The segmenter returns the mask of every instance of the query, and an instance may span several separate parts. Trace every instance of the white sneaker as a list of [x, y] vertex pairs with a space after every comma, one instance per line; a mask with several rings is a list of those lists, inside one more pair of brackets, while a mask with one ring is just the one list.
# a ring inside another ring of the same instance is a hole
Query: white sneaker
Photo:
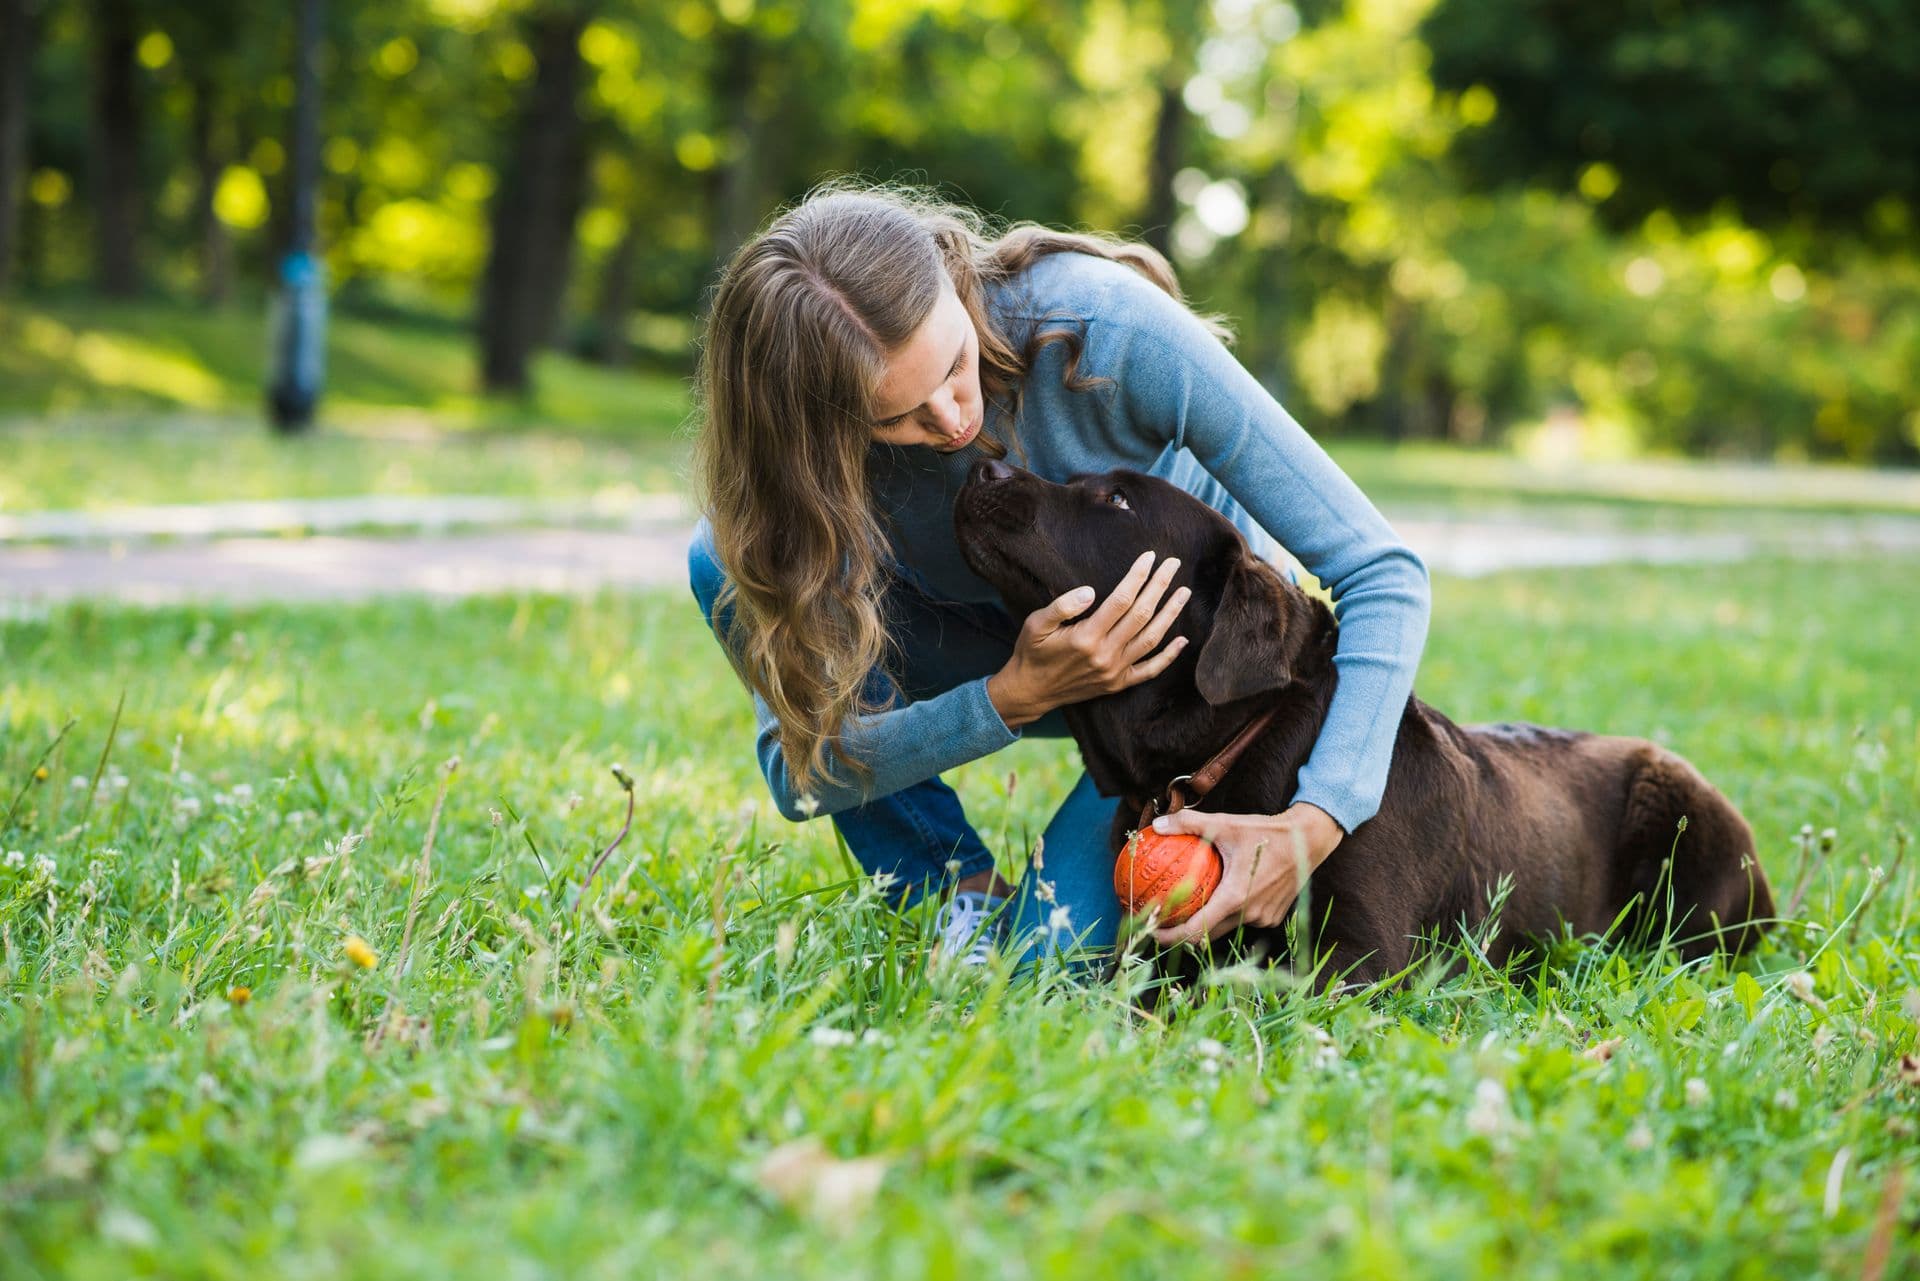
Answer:
[[1006, 899], [976, 891], [957, 891], [942, 905], [937, 921], [937, 955], [957, 964], [975, 966], [987, 963], [992, 956], [999, 933], [999, 923], [996, 916]]

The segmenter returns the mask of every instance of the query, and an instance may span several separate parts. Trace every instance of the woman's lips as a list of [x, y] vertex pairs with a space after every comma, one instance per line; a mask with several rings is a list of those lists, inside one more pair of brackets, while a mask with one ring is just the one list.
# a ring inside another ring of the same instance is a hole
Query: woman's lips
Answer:
[[956, 450], [964, 447], [974, 439], [982, 425], [983, 419], [975, 421], [960, 437], [948, 443], [945, 447], [948, 451]]

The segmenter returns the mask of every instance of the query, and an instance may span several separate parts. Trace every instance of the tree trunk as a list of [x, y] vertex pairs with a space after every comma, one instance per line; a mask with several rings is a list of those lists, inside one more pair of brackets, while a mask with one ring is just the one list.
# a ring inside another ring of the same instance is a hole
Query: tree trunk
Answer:
[[96, 0], [94, 7], [90, 153], [98, 286], [106, 295], [127, 296], [137, 292], [141, 281], [136, 244], [139, 228], [139, 163], [140, 119], [136, 83], [137, 23], [131, 0]]
[[535, 79], [524, 105], [493, 206], [491, 243], [482, 288], [479, 327], [483, 386], [488, 393], [524, 394], [529, 388], [528, 368], [533, 351], [555, 337], [564, 300], [577, 222], [585, 197], [587, 162], [586, 132], [577, 105], [582, 69], [579, 40], [588, 20], [584, 12], [567, 11], [541, 14], [529, 21], [528, 41], [536, 60]]
[[1173, 187], [1174, 176], [1182, 166], [1187, 112], [1178, 78], [1170, 78], [1162, 84], [1149, 162], [1148, 183], [1148, 203], [1142, 214], [1143, 240], [1165, 256], [1171, 257], [1171, 227], [1177, 214], [1177, 202]]
[[20, 223], [19, 218], [26, 168], [28, 93], [35, 34], [31, 0], [0, 0], [0, 293], [7, 289], [16, 255]]
[[612, 256], [602, 271], [602, 285], [598, 304], [594, 356], [597, 362], [609, 366], [622, 366], [628, 361], [627, 321], [632, 309], [633, 279], [642, 247], [641, 220], [630, 212], [626, 229]]
[[725, 263], [756, 229], [762, 212], [759, 194], [760, 180], [761, 122], [754, 102], [760, 50], [754, 32], [747, 26], [730, 26], [722, 37], [709, 90], [710, 101], [730, 107], [725, 124], [726, 158], [709, 174], [708, 195], [712, 216], [716, 267]]
[[201, 299], [211, 305], [221, 305], [229, 299], [232, 283], [232, 249], [230, 233], [215, 211], [215, 200], [225, 164], [220, 146], [215, 87], [210, 79], [195, 75], [191, 87], [193, 98], [191, 122], [192, 147], [197, 180], [192, 219], [199, 247]]

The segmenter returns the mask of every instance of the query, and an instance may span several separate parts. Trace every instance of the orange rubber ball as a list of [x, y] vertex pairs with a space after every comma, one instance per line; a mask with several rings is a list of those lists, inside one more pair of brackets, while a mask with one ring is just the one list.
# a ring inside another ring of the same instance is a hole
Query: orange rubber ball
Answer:
[[1160, 834], [1150, 827], [1130, 834], [1115, 864], [1113, 884], [1123, 908], [1131, 915], [1144, 915], [1150, 908], [1159, 907], [1161, 924], [1174, 924], [1188, 919], [1206, 903], [1219, 884], [1224, 867], [1212, 844], [1192, 834]]

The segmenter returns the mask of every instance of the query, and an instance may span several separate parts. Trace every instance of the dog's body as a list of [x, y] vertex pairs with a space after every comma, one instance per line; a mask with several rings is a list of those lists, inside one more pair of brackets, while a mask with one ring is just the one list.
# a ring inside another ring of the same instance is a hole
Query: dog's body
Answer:
[[[1683, 956], [1748, 946], [1774, 909], [1748, 825], [1731, 803], [1680, 756], [1645, 740], [1512, 724], [1463, 727], [1411, 696], [1400, 719], [1387, 786], [1378, 814], [1349, 834], [1311, 879], [1313, 942], [1335, 972], [1362, 983], [1403, 971], [1421, 934], [1483, 920], [1502, 877], [1512, 878], [1488, 956], [1497, 965], [1527, 937], [1554, 936], [1565, 922], [1576, 934], [1669, 930]], [[1063, 709], [1089, 772], [1102, 793], [1124, 798], [1112, 833], [1115, 852], [1145, 806], [1174, 778], [1193, 772], [1264, 710], [1280, 710], [1201, 804], [1221, 813], [1277, 813], [1289, 802], [1334, 693], [1337, 628], [1331, 612], [1249, 553], [1237, 529], [1198, 500], [1157, 479], [1122, 471], [1054, 485], [996, 462], [978, 465], [955, 510], [960, 545], [974, 571], [999, 589], [1010, 608], [1028, 613], [1082, 582], [1110, 592], [1140, 550], [1181, 558], [1179, 581], [1193, 590], [1176, 628], [1191, 644], [1162, 675], [1132, 688]], [[1274, 955], [1281, 950], [1278, 930], [1252, 941]]]

